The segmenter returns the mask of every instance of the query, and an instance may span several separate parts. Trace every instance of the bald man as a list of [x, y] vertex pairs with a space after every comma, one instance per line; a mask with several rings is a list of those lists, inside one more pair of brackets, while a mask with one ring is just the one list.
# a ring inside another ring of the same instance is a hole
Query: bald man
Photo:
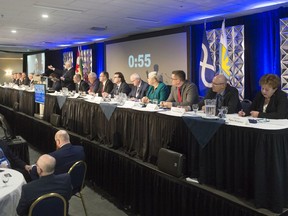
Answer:
[[40, 156], [36, 164], [38, 174], [40, 178], [27, 184], [22, 186], [22, 190], [21, 197], [16, 210], [17, 210], [18, 215], [22, 216], [23, 215], [28, 215], [28, 212], [31, 205], [37, 198], [45, 194], [54, 192], [60, 194], [66, 199], [67, 203], [70, 199], [72, 194], [72, 189], [70, 175], [66, 173], [61, 175], [54, 175], [54, 171], [56, 163], [56, 159], [49, 155], [45, 154]]
[[[50, 153], [48, 154], [56, 159], [55, 172], [53, 173], [58, 174], [67, 173], [72, 165], [76, 162], [80, 160], [85, 160], [85, 154], [83, 146], [76, 145], [72, 145], [70, 142], [70, 138], [68, 133], [64, 130], [59, 130], [55, 135], [56, 151]], [[30, 173], [32, 180], [37, 179], [38, 177], [35, 166], [33, 166], [31, 171], [30, 172]]]
[[53, 71], [60, 76], [61, 84], [62, 88], [64, 87], [68, 88], [69, 91], [75, 90], [75, 85], [73, 79], [74, 74], [75, 76], [75, 70], [74, 72], [73, 66], [71, 61], [66, 61], [64, 65], [64, 70], [60, 70], [56, 68], [51, 65], [48, 66], [48, 70], [49, 69]]
[[217, 106], [216, 104], [217, 109], [221, 108], [221, 106], [227, 106], [228, 108], [228, 113], [238, 113], [239, 110], [241, 110], [241, 105], [239, 99], [239, 95], [238, 90], [234, 87], [230, 86], [227, 82], [227, 80], [223, 74], [221, 74], [215, 76], [212, 81], [212, 87], [208, 92], [202, 101], [199, 102], [199, 109], [205, 110], [204, 101], [206, 99], [216, 99], [217, 101]]

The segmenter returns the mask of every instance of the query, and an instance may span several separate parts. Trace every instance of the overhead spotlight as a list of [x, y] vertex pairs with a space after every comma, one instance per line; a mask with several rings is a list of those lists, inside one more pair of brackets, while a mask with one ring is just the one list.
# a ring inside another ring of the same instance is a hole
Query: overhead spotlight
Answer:
[[14, 34], [18, 32], [15, 30], [11, 30], [11, 33], [15, 33]]
[[45, 19], [49, 18], [48, 14], [42, 14], [42, 18], [46, 18]]

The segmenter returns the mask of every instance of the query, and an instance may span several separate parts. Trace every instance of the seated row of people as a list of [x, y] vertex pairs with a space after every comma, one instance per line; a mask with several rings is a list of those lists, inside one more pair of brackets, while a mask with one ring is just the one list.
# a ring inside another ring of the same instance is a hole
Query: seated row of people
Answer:
[[[200, 109], [205, 110], [204, 103], [205, 99], [216, 99], [217, 103], [217, 110], [223, 106], [228, 106], [228, 113], [237, 113], [241, 116], [251, 115], [252, 117], [271, 118], [288, 118], [288, 106], [287, 97], [285, 93], [279, 89], [280, 84], [280, 80], [277, 75], [269, 74], [264, 75], [260, 81], [261, 91], [257, 95], [251, 106], [251, 110], [246, 113], [241, 109], [241, 104], [239, 100], [239, 94], [237, 89], [229, 85], [227, 80], [223, 74], [217, 75], [213, 78], [212, 84], [212, 88], [208, 89], [206, 96], [198, 103], [198, 90], [196, 85], [186, 80], [185, 74], [182, 70], [177, 70], [172, 72], [171, 78], [172, 86], [170, 94], [167, 86], [162, 81], [161, 73], [155, 72], [150, 72], [148, 75], [148, 84], [142, 80], [138, 74], [133, 74], [130, 76], [130, 80], [133, 84], [132, 90], [125, 81], [125, 78], [121, 72], [115, 72], [113, 79], [114, 85], [109, 79], [109, 74], [103, 71], [100, 75], [100, 79], [97, 84], [96, 73], [90, 73], [88, 76], [94, 77], [91, 82], [89, 77], [90, 88], [87, 92], [91, 92], [98, 93], [99, 96], [108, 97], [110, 94], [113, 98], [113, 94], [124, 93], [131, 98], [139, 99], [144, 103], [152, 102], [157, 100], [160, 105], [164, 107], [170, 108], [173, 106], [183, 106], [190, 111], [192, 104], [199, 103], [198, 104]], [[88, 88], [86, 84], [86, 89]]]
[[25, 85], [30, 86], [34, 84], [34, 75], [33, 73], [29, 73], [28, 78], [25, 72], [20, 72], [18, 73], [13, 73], [12, 76], [12, 83], [13, 83], [20, 86], [21, 85]]

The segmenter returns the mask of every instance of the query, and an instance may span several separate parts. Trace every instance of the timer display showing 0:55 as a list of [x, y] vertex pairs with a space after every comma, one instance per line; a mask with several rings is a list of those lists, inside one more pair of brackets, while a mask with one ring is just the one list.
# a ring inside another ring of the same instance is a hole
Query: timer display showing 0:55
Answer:
[[131, 54], [128, 58], [128, 64], [129, 68], [133, 68], [150, 67], [151, 65], [151, 54], [140, 54], [136, 57], [135, 57], [132, 55]]

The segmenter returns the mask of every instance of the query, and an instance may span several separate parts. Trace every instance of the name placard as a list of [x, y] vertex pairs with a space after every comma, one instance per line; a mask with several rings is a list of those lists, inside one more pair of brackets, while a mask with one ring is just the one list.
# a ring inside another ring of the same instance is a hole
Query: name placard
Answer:
[[95, 97], [93, 100], [94, 102], [100, 104], [102, 101], [103, 103], [103, 98], [101, 97]]
[[176, 107], [172, 107], [171, 110], [171, 112], [183, 115], [185, 113], [185, 109], [184, 108]]
[[148, 103], [146, 107], [147, 110], [152, 110], [150, 111], [154, 110], [158, 110], [159, 108], [157, 104], [154, 104]]
[[124, 107], [131, 108], [135, 106], [135, 101], [125, 101], [124, 105], [122, 106]]
[[235, 123], [244, 125], [248, 125], [249, 123], [248, 119], [244, 117], [238, 117], [232, 116], [234, 117], [230, 116], [232, 117], [227, 117], [227, 122]]

